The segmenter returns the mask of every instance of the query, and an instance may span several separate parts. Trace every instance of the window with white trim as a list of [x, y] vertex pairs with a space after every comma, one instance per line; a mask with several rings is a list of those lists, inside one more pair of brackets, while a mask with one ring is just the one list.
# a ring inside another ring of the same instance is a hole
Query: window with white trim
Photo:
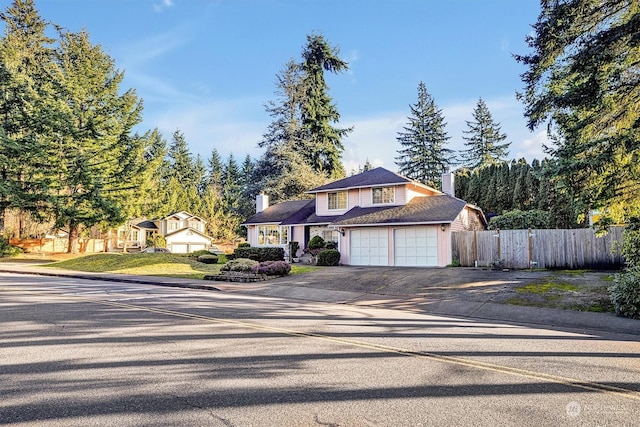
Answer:
[[288, 226], [282, 227], [275, 225], [261, 225], [257, 227], [257, 246], [263, 246], [284, 245], [288, 244]]
[[328, 209], [331, 210], [347, 209], [347, 191], [340, 191], [338, 192], [332, 192], [327, 194], [328, 200]]
[[395, 201], [395, 187], [391, 186], [392, 187], [377, 187], [372, 189], [372, 204], [393, 204]]

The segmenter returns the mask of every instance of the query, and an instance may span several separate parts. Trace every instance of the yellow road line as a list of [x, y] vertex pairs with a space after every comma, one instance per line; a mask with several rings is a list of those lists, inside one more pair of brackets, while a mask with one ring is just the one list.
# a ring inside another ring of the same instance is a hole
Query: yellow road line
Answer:
[[640, 401], [640, 392], [619, 387], [554, 375], [496, 364], [414, 350], [330, 336], [316, 333], [296, 331], [291, 329], [269, 326], [240, 321], [187, 313], [171, 310], [140, 306], [112, 301], [94, 300], [80, 296], [53, 294], [44, 292], [20, 290], [13, 288], [0, 287], [0, 290], [50, 296], [121, 308], [138, 311], [143, 311], [175, 317], [206, 321], [212, 323], [226, 324], [244, 328], [277, 333], [289, 336], [308, 338], [353, 346], [370, 350], [374, 350], [436, 361], [531, 379], [548, 381], [572, 387], [636, 400]]

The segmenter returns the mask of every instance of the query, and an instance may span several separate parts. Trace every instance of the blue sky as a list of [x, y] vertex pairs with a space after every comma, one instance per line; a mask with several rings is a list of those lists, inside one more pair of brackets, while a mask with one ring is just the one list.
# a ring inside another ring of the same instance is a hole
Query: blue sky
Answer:
[[340, 48], [341, 57], [351, 65], [348, 72], [327, 78], [331, 94], [341, 114], [340, 127], [354, 126], [354, 131], [344, 141], [343, 161], [348, 172], [368, 160], [374, 165], [396, 170], [394, 159], [400, 146], [395, 139], [410, 115], [409, 105], [417, 102], [417, 86], [422, 80], [444, 114], [452, 150], [464, 149], [463, 131], [480, 96], [511, 141], [510, 158], [543, 158], [542, 145], [546, 140], [543, 128], [530, 133], [522, 115], [523, 107], [514, 97], [523, 86], [519, 76], [525, 69], [513, 59], [512, 54], [528, 52], [524, 39], [539, 14], [539, 0], [35, 0], [36, 7], [43, 18], [73, 31], [88, 30], [93, 43], [101, 45], [125, 74], [123, 89], [134, 88], [144, 101], [144, 121], [140, 130], [159, 128], [168, 141], [177, 128], [183, 132], [192, 152], [208, 158], [214, 146], [225, 159], [231, 152], [240, 162], [248, 154], [257, 159], [262, 151], [256, 147], [270, 121], [263, 104], [274, 97], [276, 75], [291, 58], [298, 60], [308, 33], [320, 33], [332, 44]]

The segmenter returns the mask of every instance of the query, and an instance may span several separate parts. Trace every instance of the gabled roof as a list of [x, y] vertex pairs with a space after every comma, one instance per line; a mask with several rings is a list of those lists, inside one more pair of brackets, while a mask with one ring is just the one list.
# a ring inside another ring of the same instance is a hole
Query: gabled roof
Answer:
[[270, 206], [263, 211], [255, 214], [246, 220], [242, 225], [270, 223], [281, 223], [292, 217], [298, 218], [307, 212], [307, 216], [314, 212], [315, 212], [315, 202], [314, 198], [309, 200], [298, 200], [281, 202]]
[[443, 223], [452, 223], [467, 205], [464, 201], [445, 194], [431, 196], [413, 198], [407, 205], [388, 207], [369, 207], [367, 208], [355, 207], [329, 225], [336, 226], [387, 224]]
[[141, 229], [152, 230], [157, 230], [158, 228], [156, 224], [153, 221], [149, 220], [143, 220], [135, 224], [135, 226]]
[[163, 218], [162, 219], [162, 220], [166, 220], [172, 218], [172, 217], [176, 217], [181, 220], [184, 220], [197, 219], [203, 222], [207, 222], [202, 219], [202, 218], [195, 215], [193, 215], [186, 211], [182, 211], [178, 212], [172, 213]]
[[402, 176], [381, 167], [378, 167], [359, 174], [355, 175], [317, 187], [308, 191], [309, 194], [331, 190], [342, 190], [352, 188], [358, 188], [375, 186], [394, 185], [404, 184], [414, 182], [410, 179]]
[[191, 232], [195, 234], [197, 234], [210, 240], [214, 239], [212, 237], [205, 234], [191, 227], [186, 227], [188, 228], [182, 228], [171, 232], [165, 235], [165, 237], [169, 237], [173, 235], [182, 233]]

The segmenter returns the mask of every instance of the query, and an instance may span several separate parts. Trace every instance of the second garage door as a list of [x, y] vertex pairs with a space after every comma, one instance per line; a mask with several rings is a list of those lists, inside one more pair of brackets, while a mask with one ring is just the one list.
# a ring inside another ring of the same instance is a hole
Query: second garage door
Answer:
[[385, 228], [364, 228], [350, 231], [350, 265], [358, 265], [389, 266], [389, 245], [388, 230]]
[[395, 266], [438, 266], [437, 237], [437, 226], [431, 226], [429, 227], [413, 227], [401, 228], [394, 230], [394, 242]]

